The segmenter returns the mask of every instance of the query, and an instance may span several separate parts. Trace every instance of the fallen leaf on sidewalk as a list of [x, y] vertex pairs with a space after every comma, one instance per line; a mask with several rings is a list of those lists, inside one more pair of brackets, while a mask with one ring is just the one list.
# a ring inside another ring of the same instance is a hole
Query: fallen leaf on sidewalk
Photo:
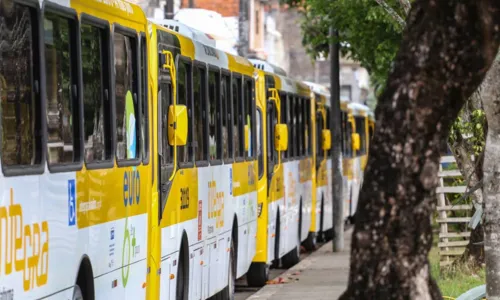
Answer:
[[276, 279], [267, 281], [266, 284], [270, 285], [275, 284], [283, 284], [289, 282], [287, 281], [281, 277], [279, 277]]

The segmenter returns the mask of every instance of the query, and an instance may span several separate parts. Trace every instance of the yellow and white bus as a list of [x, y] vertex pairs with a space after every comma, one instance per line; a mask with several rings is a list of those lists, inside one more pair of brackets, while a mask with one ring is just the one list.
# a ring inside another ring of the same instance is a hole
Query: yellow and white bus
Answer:
[[313, 181], [315, 174], [313, 163], [314, 111], [314, 104], [311, 100], [311, 92], [307, 85], [289, 78], [281, 69], [262, 60], [251, 60], [257, 68], [256, 92], [257, 106], [258, 147], [259, 159], [258, 203], [259, 207], [257, 250], [253, 263], [247, 275], [247, 280], [250, 286], [263, 286], [269, 277], [269, 265], [290, 267], [299, 261], [301, 243], [310, 239], [309, 230], [311, 225], [313, 202]]
[[148, 21], [139, 7], [121, 0], [22, 0], [2, 0], [0, 4], [1, 39], [0, 62], [0, 92], [2, 111], [2, 140], [0, 190], [0, 299], [205, 299], [214, 295], [223, 299], [232, 299], [235, 278], [243, 276], [249, 268], [256, 250], [257, 208], [257, 162], [253, 65], [247, 60], [232, 56], [186, 37], [177, 32]]
[[159, 174], [157, 201], [153, 191], [152, 212], [159, 211], [159, 215], [152, 213], [150, 249], [151, 253], [149, 280], [150, 299], [204, 299], [214, 295], [227, 299], [233, 296], [235, 279], [244, 275], [248, 270], [256, 249], [257, 209], [257, 165], [254, 87], [254, 68], [248, 60], [225, 53], [212, 47], [190, 39], [176, 31], [183, 31], [183, 24], [176, 24], [173, 31], [162, 26], [151, 23], [149, 28], [151, 33], [150, 46], [150, 67], [153, 80], [153, 104], [160, 120], [157, 131]]
[[[348, 180], [348, 189], [350, 196], [348, 206], [344, 205], [344, 210], [348, 219], [351, 219], [356, 211], [359, 195], [363, 180], [363, 176], [367, 161], [371, 134], [374, 129], [374, 120], [372, 116], [370, 119], [371, 111], [367, 106], [360, 104], [350, 102], [347, 107], [343, 106], [342, 112], [343, 142], [342, 146], [344, 159], [343, 160], [344, 174], [347, 174]], [[350, 210], [346, 211], [347, 207]]]

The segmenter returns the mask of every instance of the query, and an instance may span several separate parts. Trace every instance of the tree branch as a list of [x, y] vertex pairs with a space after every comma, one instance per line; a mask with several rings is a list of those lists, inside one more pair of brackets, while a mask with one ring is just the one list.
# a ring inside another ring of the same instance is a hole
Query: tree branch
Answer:
[[[384, 0], [375, 0], [396, 22], [403, 28], [406, 27], [406, 23], [404, 19]], [[404, 0], [402, 1], [406, 1], [408, 0]], [[406, 13], [406, 8], [405, 11]]]
[[410, 4], [409, 0], [399, 0], [400, 5], [402, 6], [406, 16], [409, 12], [411, 8], [411, 4]]

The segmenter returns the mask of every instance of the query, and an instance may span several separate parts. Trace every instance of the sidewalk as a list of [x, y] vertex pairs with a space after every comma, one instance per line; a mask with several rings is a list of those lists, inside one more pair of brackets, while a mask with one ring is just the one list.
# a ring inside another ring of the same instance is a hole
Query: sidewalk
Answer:
[[349, 267], [349, 258], [352, 229], [345, 232], [345, 248], [343, 252], [339, 253], [333, 253], [331, 241], [323, 245], [322, 247], [280, 276], [286, 282], [275, 284], [270, 284], [265, 286], [255, 294], [246, 299], [249, 300], [328, 300], [337, 299], [345, 290], [347, 286]]

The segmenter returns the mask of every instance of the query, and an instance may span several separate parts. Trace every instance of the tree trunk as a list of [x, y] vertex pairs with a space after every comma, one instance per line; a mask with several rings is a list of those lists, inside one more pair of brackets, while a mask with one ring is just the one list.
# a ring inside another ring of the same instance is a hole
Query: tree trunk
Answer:
[[483, 189], [485, 205], [484, 230], [486, 266], [487, 299], [492, 300], [496, 300], [500, 299], [500, 238], [499, 234], [500, 230], [500, 120], [499, 116], [500, 110], [500, 91], [498, 88], [498, 84], [500, 77], [500, 61], [497, 59], [488, 73], [483, 85], [484, 93], [489, 97], [483, 97], [483, 105], [485, 110], [488, 127], [484, 159], [487, 163], [483, 165], [484, 175], [484, 185]]
[[340, 299], [441, 299], [441, 294], [430, 274], [428, 253], [432, 245], [432, 233], [430, 217], [435, 208], [435, 191], [438, 181], [437, 177], [440, 154], [445, 147], [449, 129], [466, 99], [471, 96], [483, 79], [498, 49], [498, 22], [500, 18], [500, 1], [488, 0], [465, 1], [455, 0], [416, 0], [410, 12], [403, 41], [385, 90], [381, 96], [376, 111], [377, 126], [372, 142], [363, 186], [361, 191], [352, 242], [349, 282], [348, 288]]
[[[472, 161], [471, 156], [475, 155], [474, 142], [469, 138], [464, 138], [460, 132], [458, 132], [454, 141], [452, 142], [451, 147], [459, 169], [467, 186], [468, 190], [476, 186], [481, 180], [483, 176], [483, 172], [482, 168], [484, 154], [476, 155]], [[472, 268], [480, 268], [484, 263], [484, 246], [479, 243], [483, 242], [483, 227], [481, 223], [472, 230], [469, 242], [464, 252], [454, 263], [465, 264]], [[481, 100], [483, 89], [479, 88], [467, 101], [459, 116], [463, 124], [469, 123], [473, 123], [472, 116], [474, 111], [483, 108]], [[482, 187], [471, 194], [473, 202], [482, 204], [483, 200]], [[485, 138], [487, 133], [487, 125], [481, 123]]]

